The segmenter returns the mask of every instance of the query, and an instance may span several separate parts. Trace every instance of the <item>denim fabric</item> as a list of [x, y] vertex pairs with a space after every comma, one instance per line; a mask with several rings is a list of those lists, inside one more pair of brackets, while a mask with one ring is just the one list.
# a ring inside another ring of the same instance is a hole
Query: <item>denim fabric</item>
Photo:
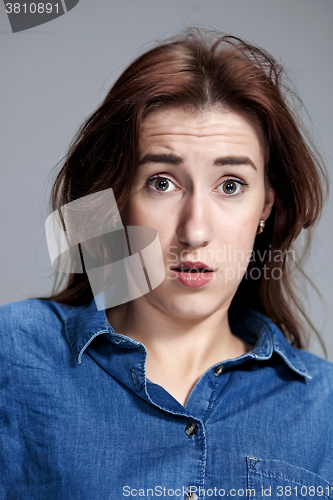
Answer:
[[104, 311], [97, 311], [94, 301], [88, 306], [66, 306], [47, 301], [29, 300], [0, 307], [0, 500], [119, 500], [127, 498], [185, 498], [200, 499], [230, 497], [235, 498], [308, 499], [333, 498], [333, 364], [303, 350], [292, 348], [281, 332], [267, 317], [253, 310], [244, 311], [231, 325], [232, 332], [255, 346], [253, 350], [237, 358], [213, 366], [204, 373], [193, 389], [184, 407], [162, 388], [145, 378], [146, 349], [142, 344], [115, 332], [109, 324]]

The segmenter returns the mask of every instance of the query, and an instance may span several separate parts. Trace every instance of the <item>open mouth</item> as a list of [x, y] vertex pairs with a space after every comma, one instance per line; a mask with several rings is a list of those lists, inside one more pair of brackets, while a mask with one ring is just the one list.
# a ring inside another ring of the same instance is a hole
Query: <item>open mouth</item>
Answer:
[[187, 268], [182, 267], [174, 269], [174, 271], [184, 272], [191, 273], [208, 273], [213, 272], [213, 271], [203, 268]]
[[181, 286], [189, 288], [200, 288], [206, 285], [211, 281], [214, 276], [214, 270], [208, 267], [204, 267], [204, 263], [200, 262], [195, 263], [189, 262], [183, 262], [180, 267], [175, 267], [171, 270], [175, 272], [174, 273], [176, 279]]

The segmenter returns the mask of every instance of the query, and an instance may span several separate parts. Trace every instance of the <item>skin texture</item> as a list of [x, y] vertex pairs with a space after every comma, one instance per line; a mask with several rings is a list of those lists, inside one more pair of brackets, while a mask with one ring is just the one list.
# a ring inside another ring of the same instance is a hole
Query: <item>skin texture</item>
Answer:
[[[260, 219], [267, 220], [275, 200], [274, 192], [264, 182], [264, 159], [258, 130], [254, 124], [240, 114], [220, 108], [194, 113], [181, 108], [172, 108], [153, 112], [143, 121], [140, 138], [140, 160], [132, 187], [130, 199], [122, 214], [123, 225], [145, 225], [157, 229], [163, 253], [166, 277], [158, 287], [140, 298], [108, 310], [107, 317], [115, 330], [143, 343], [147, 350], [146, 374], [149, 379], [163, 387], [184, 406], [191, 390], [202, 374], [215, 363], [237, 357], [250, 350], [251, 346], [232, 334], [228, 322], [228, 309], [246, 269], [255, 238]], [[213, 279], [202, 288], [189, 288], [176, 281], [170, 268], [179, 265], [182, 260], [201, 261], [215, 271]], [[235, 165], [229, 158], [237, 158], [243, 164]], [[168, 155], [166, 159], [146, 155]], [[164, 179], [150, 179], [157, 174]]]

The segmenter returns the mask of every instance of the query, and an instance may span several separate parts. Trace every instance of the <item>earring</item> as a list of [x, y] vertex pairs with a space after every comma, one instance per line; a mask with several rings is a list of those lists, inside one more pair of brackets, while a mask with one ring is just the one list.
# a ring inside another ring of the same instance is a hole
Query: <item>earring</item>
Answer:
[[265, 220], [260, 220], [258, 228], [256, 235], [257, 233], [257, 235], [263, 232], [265, 225]]

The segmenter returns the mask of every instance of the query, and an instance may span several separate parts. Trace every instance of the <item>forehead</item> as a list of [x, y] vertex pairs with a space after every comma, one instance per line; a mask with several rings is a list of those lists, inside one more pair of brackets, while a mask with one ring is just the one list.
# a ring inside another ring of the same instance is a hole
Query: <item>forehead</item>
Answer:
[[238, 113], [221, 108], [207, 111], [202, 111], [192, 112], [183, 108], [167, 108], [169, 109], [158, 110], [151, 113], [146, 117], [141, 126], [140, 135], [140, 148], [145, 149], [150, 146], [156, 146], [167, 147], [172, 144], [173, 147], [191, 145], [203, 145], [221, 147], [226, 145], [247, 148], [251, 150], [262, 151], [259, 127], [244, 116]]

